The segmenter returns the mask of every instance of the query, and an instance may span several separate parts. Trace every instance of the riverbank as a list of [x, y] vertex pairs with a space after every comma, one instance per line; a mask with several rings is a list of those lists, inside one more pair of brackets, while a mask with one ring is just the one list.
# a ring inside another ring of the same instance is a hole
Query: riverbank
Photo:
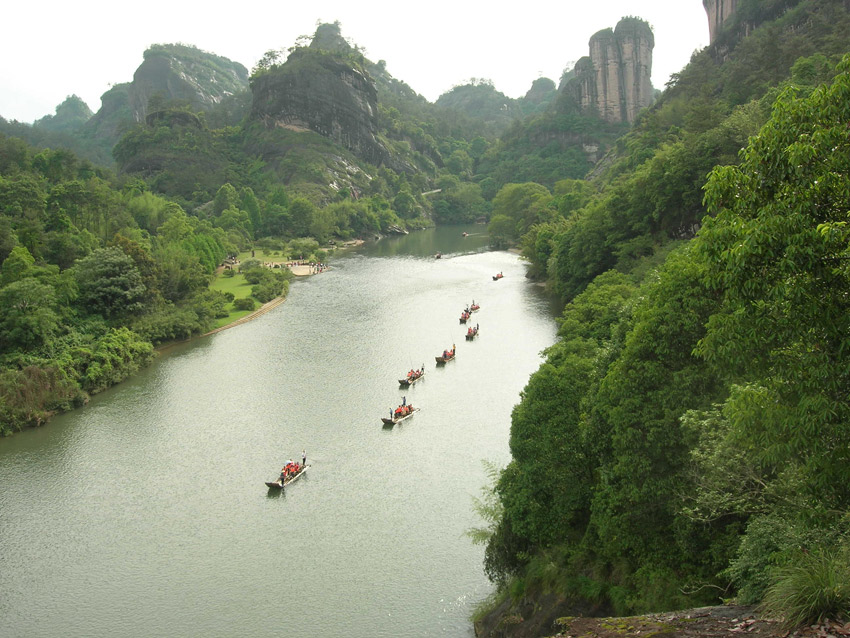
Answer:
[[845, 624], [829, 621], [792, 631], [785, 628], [777, 621], [761, 617], [753, 606], [725, 605], [627, 617], [562, 617], [558, 618], [546, 617], [541, 609], [529, 609], [527, 618], [519, 614], [503, 616], [494, 624], [476, 623], [476, 638], [537, 638], [543, 636], [550, 638], [645, 638], [649, 636], [656, 638], [713, 638], [743, 635], [754, 638], [845, 638], [850, 637], [850, 623]]
[[263, 305], [258, 309], [249, 314], [223, 326], [221, 326], [201, 335], [205, 337], [248, 322], [253, 320], [265, 314], [283, 303], [286, 299], [286, 297], [279, 297], [270, 301]]
[[[262, 305], [259, 309], [252, 311], [246, 315], [238, 316], [224, 325], [217, 326], [213, 329], [199, 336], [208, 336], [236, 326], [241, 325], [259, 317], [283, 303], [286, 299], [286, 295], [276, 298]], [[273, 266], [276, 267], [286, 268], [296, 277], [305, 277], [323, 273], [330, 268], [322, 263], [321, 267], [314, 264], [293, 264], [289, 265]], [[249, 291], [248, 284], [243, 283], [239, 285], [244, 287]], [[231, 288], [230, 292], [235, 294], [236, 290]], [[249, 297], [250, 293], [243, 295]], [[235, 274], [234, 278], [240, 276]], [[220, 272], [217, 277], [221, 276]]]

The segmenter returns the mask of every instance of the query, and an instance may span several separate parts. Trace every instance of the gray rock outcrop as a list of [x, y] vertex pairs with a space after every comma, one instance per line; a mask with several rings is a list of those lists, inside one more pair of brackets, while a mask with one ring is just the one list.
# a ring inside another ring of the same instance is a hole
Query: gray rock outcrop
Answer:
[[378, 128], [377, 118], [378, 108], [377, 89], [371, 76], [350, 56], [318, 49], [303, 48], [293, 51], [285, 63], [253, 78], [251, 86], [253, 94], [251, 117], [261, 121], [268, 127], [282, 127], [296, 131], [312, 131], [330, 139], [349, 150], [357, 156], [375, 165], [382, 165], [389, 155], [377, 138]]
[[738, 0], [703, 0], [703, 4], [707, 14], [709, 23], [710, 43], [714, 43], [718, 33], [735, 12], [737, 9]]
[[128, 88], [129, 105], [136, 122], [143, 122], [146, 116], [150, 99], [155, 96], [160, 96], [166, 101], [184, 101], [197, 110], [207, 110], [219, 103], [222, 99], [248, 90], [248, 71], [242, 64], [185, 45], [153, 45], [144, 54], [144, 60], [134, 74], [133, 81]]
[[652, 103], [653, 91], [651, 82], [652, 54], [654, 46], [654, 36], [648, 24], [642, 20], [634, 18], [623, 18], [614, 29], [605, 29], [592, 36], [589, 43], [590, 55], [577, 61], [574, 74], [579, 81], [579, 98], [582, 111], [595, 113], [608, 122], [633, 122], [639, 111]]

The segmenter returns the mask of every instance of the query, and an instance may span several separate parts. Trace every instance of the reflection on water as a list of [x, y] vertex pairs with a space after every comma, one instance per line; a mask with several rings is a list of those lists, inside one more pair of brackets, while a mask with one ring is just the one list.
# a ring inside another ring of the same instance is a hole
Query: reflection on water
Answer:
[[481, 252], [487, 249], [489, 241], [486, 224], [475, 224], [473, 225], [450, 226], [419, 232], [413, 232], [407, 235], [394, 236], [377, 242], [369, 242], [361, 252], [366, 255], [378, 257], [413, 256], [421, 258], [432, 258], [439, 253], [443, 259], [455, 256]]
[[[288, 302], [251, 323], [176, 347], [137, 377], [95, 398], [88, 407], [54, 420], [46, 427], [0, 441], [0, 615], [4, 636], [278, 636], [290, 631], [328, 637], [471, 637], [470, 610], [492, 590], [482, 571], [483, 550], [463, 534], [480, 523], [471, 507], [486, 479], [482, 459], [506, 464], [511, 409], [556, 333], [549, 300], [524, 278], [525, 267], [514, 254], [487, 251], [483, 226], [438, 229], [380, 241], [333, 260], [331, 271], [293, 284]], [[305, 448], [311, 472], [284, 491], [269, 492], [263, 482], [275, 479], [285, 460], [299, 457]], [[479, 304], [480, 337], [466, 343], [458, 314], [474, 298]], [[380, 419], [404, 398], [421, 409], [414, 417], [385, 430]], [[426, 378], [408, 389], [396, 382], [406, 371], [425, 363]], [[456, 342], [457, 360], [438, 369], [433, 357]], [[503, 281], [491, 281], [497, 271], [506, 273]]]

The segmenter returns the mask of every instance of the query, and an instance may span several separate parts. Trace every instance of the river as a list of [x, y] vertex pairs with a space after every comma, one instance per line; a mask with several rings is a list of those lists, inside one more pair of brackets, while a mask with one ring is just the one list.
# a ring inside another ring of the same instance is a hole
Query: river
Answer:
[[[53, 419], [47, 426], [0, 440], [0, 634], [4, 637], [277, 637], [297, 634], [322, 638], [469, 638], [473, 633], [469, 617], [478, 602], [493, 590], [483, 571], [483, 547], [473, 545], [464, 531], [482, 524], [472, 505], [487, 480], [483, 461], [507, 464], [511, 409], [556, 333], [552, 303], [524, 277], [525, 266], [514, 253], [487, 250], [485, 226], [439, 228], [383, 240], [333, 259], [330, 271], [293, 283], [287, 302], [255, 321], [174, 347], [134, 378], [94, 398], [88, 406]], [[288, 457], [299, 461], [305, 448], [311, 469], [283, 493], [266, 489]], [[403, 399], [422, 409], [412, 418], [386, 429], [379, 420]], [[471, 319], [480, 325], [480, 337], [467, 343], [458, 315], [474, 299], [482, 308]], [[424, 362], [426, 378], [405, 391], [396, 380]], [[457, 343], [457, 359], [438, 369], [433, 357]]]

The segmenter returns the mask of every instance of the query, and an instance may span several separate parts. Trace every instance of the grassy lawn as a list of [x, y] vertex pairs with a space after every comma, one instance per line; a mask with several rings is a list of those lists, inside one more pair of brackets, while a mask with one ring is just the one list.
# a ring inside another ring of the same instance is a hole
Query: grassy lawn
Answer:
[[[219, 291], [223, 293], [230, 293], [237, 299], [250, 297], [252, 285], [246, 282], [244, 276], [237, 271], [233, 277], [226, 277], [219, 273], [210, 285], [210, 289]], [[230, 324], [254, 311], [234, 310], [231, 303], [228, 308], [229, 316], [215, 320], [212, 329], [215, 329]], [[276, 251], [267, 251], [255, 249], [255, 254], [253, 258], [265, 262], [281, 262], [285, 261], [283, 253]], [[252, 258], [250, 251], [238, 254], [238, 258], [241, 263]], [[255, 311], [262, 305], [255, 300]]]
[[251, 251], [242, 252], [238, 256], [239, 261], [242, 262], [248, 259], [256, 259], [265, 262], [282, 262], [287, 261], [285, 253], [278, 251], [266, 251], [262, 249], [254, 249], [254, 257], [251, 256]]
[[[219, 274], [210, 285], [210, 289], [220, 291], [224, 293], [229, 292], [233, 294], [235, 299], [243, 298], [251, 296], [251, 285], [246, 282], [242, 274], [238, 273], [231, 277], [225, 277]], [[233, 322], [249, 314], [254, 311], [242, 310], [234, 310], [230, 304], [228, 316], [216, 320], [212, 328], [215, 329]], [[259, 308], [260, 305], [257, 301], [255, 309]]]

